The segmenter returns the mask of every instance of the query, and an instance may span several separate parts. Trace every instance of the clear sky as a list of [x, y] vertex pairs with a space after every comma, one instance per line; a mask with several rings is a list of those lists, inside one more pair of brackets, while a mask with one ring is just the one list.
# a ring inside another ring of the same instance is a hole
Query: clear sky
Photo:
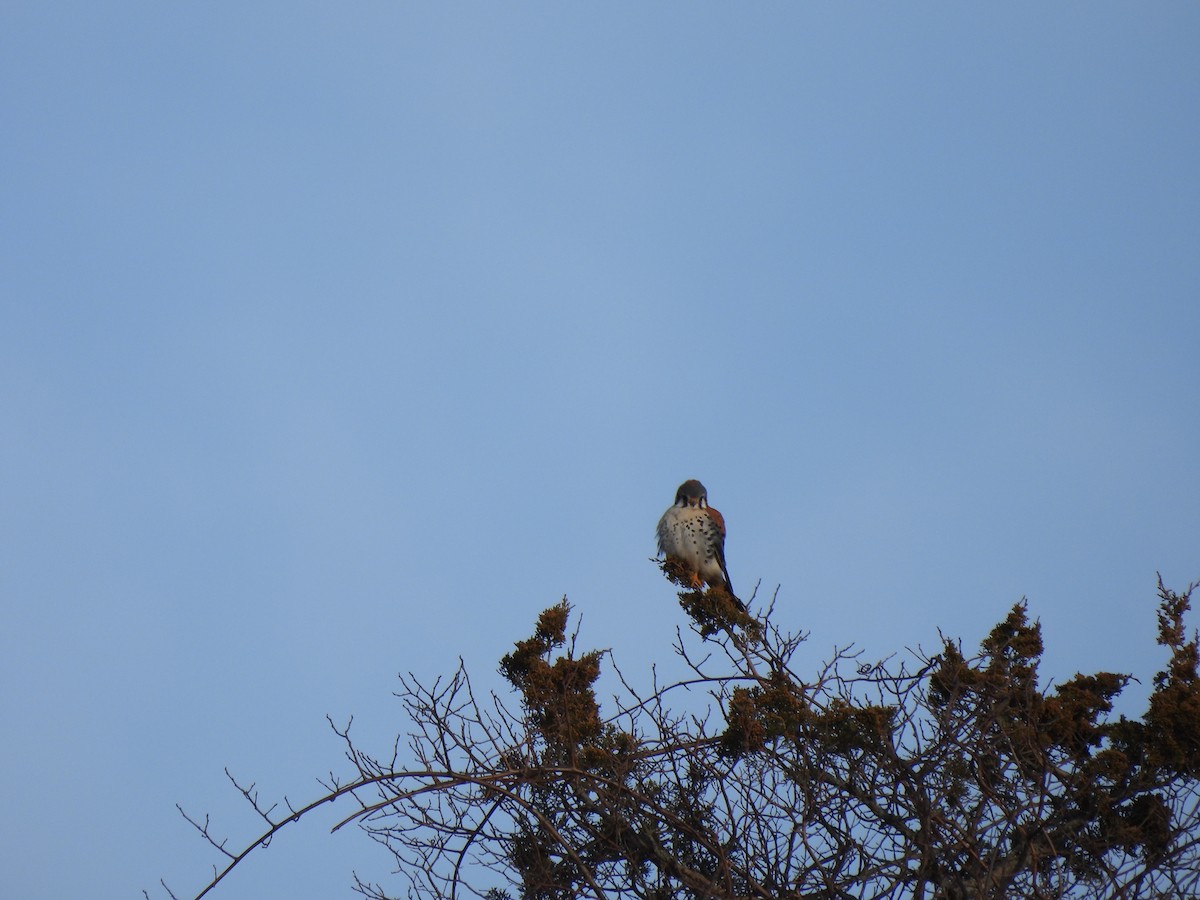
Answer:
[[[728, 565], [739, 594], [779, 589], [778, 623], [812, 632], [803, 652], [815, 668], [833, 646], [854, 642], [876, 657], [935, 642], [938, 627], [971, 647], [1024, 595], [1046, 631], [1045, 679], [1104, 669], [1137, 673], [1130, 713], [1163, 659], [1153, 645], [1155, 571], [1177, 588], [1200, 576], [1200, 10], [1195, 3], [633, 4], [3, 2], [0, 12], [0, 689], [4, 880], [7, 897], [135, 897], [162, 877], [183, 896], [203, 883], [213, 858], [173, 807], [209, 813], [235, 844], [255, 828], [221, 770], [255, 781], [265, 796], [315, 797], [317, 777], [342, 766], [327, 712], [381, 752], [402, 725], [395, 673], [431, 678], [465, 660], [483, 687], [499, 686], [495, 662], [565, 593], [583, 616], [582, 645], [613, 648], [626, 673], [673, 665], [669, 644], [684, 616], [652, 563], [654, 524], [684, 478], [701, 478], [729, 523]], [[324, 834], [328, 818], [279, 838], [218, 894], [224, 898], [350, 896], [350, 870], [386, 879], [389, 859], [361, 833]]]

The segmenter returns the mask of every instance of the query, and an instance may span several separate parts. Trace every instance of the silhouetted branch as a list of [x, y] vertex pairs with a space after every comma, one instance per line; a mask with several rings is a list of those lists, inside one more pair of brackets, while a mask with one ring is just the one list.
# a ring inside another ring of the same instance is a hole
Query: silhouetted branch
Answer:
[[[1145, 720], [1111, 719], [1113, 703], [1130, 677], [1103, 672], [1040, 688], [1041, 632], [1020, 603], [989, 634], [973, 657], [942, 636], [937, 651], [869, 661], [854, 646], [839, 648], [803, 680], [794, 663], [807, 635], [786, 633], [771, 623], [775, 600], [756, 619], [717, 591], [681, 593], [697, 642], [677, 631], [673, 648], [691, 674], [638, 691], [605, 651], [580, 651], [565, 601], [543, 612], [533, 633], [501, 661], [501, 671], [517, 691], [519, 710], [494, 694], [478, 697], [464, 666], [429, 685], [404, 675], [398, 695], [413, 726], [381, 759], [360, 748], [346, 726], [329, 723], [354, 774], [323, 779], [324, 795], [304, 806], [263, 802], [255, 786], [227, 777], [267, 827], [236, 853], [211, 831], [210, 821], [180, 813], [227, 862], [197, 896], [204, 897], [256, 848], [266, 846], [284, 826], [347, 796], [357, 805], [332, 830], [356, 823], [391, 854], [413, 897], [521, 897], [756, 898], [1008, 898], [1195, 897], [1200, 881], [1200, 653], [1184, 627], [1191, 591], [1175, 595], [1159, 583], [1159, 641], [1171, 657], [1158, 676]], [[603, 660], [613, 668], [620, 691], [604, 715], [593, 691]], [[354, 879], [365, 897], [386, 900], [384, 888]]]

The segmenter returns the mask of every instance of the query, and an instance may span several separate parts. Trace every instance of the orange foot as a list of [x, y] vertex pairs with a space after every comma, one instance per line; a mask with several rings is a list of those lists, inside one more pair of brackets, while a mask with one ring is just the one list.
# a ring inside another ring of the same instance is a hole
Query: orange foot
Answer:
[[669, 579], [688, 589], [699, 591], [704, 589], [704, 580], [681, 560], [675, 557], [669, 556], [661, 564], [662, 569]]

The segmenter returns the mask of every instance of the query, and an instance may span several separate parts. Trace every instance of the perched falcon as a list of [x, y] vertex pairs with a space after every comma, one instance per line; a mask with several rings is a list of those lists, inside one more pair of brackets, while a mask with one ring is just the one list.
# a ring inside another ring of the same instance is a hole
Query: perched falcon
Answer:
[[746, 609], [741, 601], [734, 595], [725, 562], [724, 545], [726, 531], [723, 518], [719, 511], [708, 505], [706, 488], [698, 480], [692, 479], [685, 482], [678, 488], [674, 503], [662, 516], [657, 527], [658, 552], [669, 560], [677, 561], [693, 574], [697, 587], [704, 583], [723, 586], [741, 610]]

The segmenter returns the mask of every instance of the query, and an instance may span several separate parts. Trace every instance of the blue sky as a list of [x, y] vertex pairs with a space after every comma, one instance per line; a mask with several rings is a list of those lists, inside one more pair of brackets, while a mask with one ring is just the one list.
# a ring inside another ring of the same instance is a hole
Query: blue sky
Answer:
[[[936, 641], [938, 627], [972, 646], [1023, 595], [1046, 630], [1046, 679], [1103, 669], [1136, 673], [1129, 713], [1163, 659], [1153, 646], [1155, 571], [1177, 588], [1200, 576], [1200, 252], [1200, 12], [1194, 4], [734, 4], [80, 3], [6, 3], [0, 13], [0, 409], [0, 581], [5, 887], [15, 897], [135, 897], [162, 877], [183, 896], [203, 883], [212, 858], [173, 808], [209, 813], [235, 844], [254, 829], [221, 769], [301, 802], [340, 758], [323, 716], [354, 717], [361, 741], [382, 750], [402, 725], [395, 673], [432, 678], [464, 659], [484, 687], [499, 687], [495, 663], [563, 593], [583, 616], [582, 644], [613, 648], [627, 674], [674, 665], [668, 645], [683, 617], [650, 557], [654, 524], [682, 479], [700, 477], [729, 523], [728, 566], [741, 595], [779, 585], [778, 622], [808, 632], [812, 666], [851, 641], [874, 657]], [[350, 896], [350, 870], [386, 879], [389, 861], [366, 837], [313, 820], [250, 861], [218, 896]]]

